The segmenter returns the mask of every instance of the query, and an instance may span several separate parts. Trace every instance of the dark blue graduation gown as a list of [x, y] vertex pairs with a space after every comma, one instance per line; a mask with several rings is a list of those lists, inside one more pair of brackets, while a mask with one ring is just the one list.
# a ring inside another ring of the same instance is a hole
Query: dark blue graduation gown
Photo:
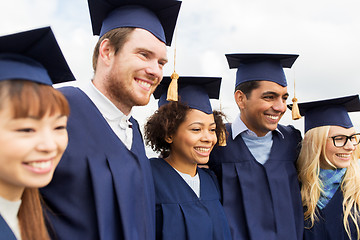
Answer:
[[166, 161], [161, 158], [150, 159], [154, 180], [156, 196], [156, 239], [169, 240], [225, 240], [231, 239], [229, 227], [222, 207], [220, 201], [220, 193], [218, 187], [216, 178], [210, 170], [197, 168], [200, 180], [200, 199], [183, 179]]
[[[319, 213], [319, 221], [316, 221], [313, 228], [309, 229], [305, 229], [304, 234], [304, 240], [347, 240], [349, 239], [343, 225], [343, 211], [342, 207], [343, 195], [340, 187], [335, 194], [326, 206], [322, 210], [318, 209]], [[356, 228], [351, 219], [349, 217], [349, 223], [351, 231], [351, 239], [357, 239], [357, 235]], [[305, 226], [311, 226], [309, 219], [305, 222]]]
[[50, 217], [50, 223], [54, 229], [58, 238], [66, 240], [73, 239], [123, 239], [134, 240], [155, 239], [155, 192], [152, 179], [152, 175], [149, 161], [145, 154], [144, 146], [138, 124], [133, 118], [129, 119], [133, 124], [133, 142], [131, 151], [121, 142], [93, 103], [80, 89], [72, 87], [65, 87], [60, 89], [69, 101], [71, 111], [68, 123], [69, 145], [55, 172], [52, 182], [40, 191], [50, 209], [47, 213]]
[[6, 222], [0, 214], [0, 240], [16, 240], [16, 238], [14, 234]]
[[277, 240], [302, 239], [304, 223], [303, 218], [303, 211], [297, 174], [295, 163], [297, 158], [301, 140], [301, 133], [292, 126], [286, 126], [278, 125], [279, 130], [283, 133], [284, 139], [277, 131], [273, 131], [273, 143], [269, 157], [266, 163], [262, 165], [256, 161], [239, 134], [233, 141], [232, 136], [231, 124], [227, 124], [227, 129], [230, 135], [227, 141], [227, 147], [216, 147], [211, 153], [209, 165], [218, 177], [222, 192], [223, 206], [229, 222], [231, 232], [233, 239], [260, 240], [258, 239]]

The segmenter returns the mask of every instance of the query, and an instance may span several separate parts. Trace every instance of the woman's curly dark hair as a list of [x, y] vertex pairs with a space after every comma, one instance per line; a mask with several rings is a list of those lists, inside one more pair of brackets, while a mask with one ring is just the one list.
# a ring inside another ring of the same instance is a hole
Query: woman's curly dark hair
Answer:
[[[162, 157], [167, 157], [170, 152], [170, 144], [165, 141], [166, 138], [175, 134], [180, 124], [184, 122], [187, 114], [189, 110], [192, 110], [188, 106], [180, 102], [171, 102], [167, 104], [160, 107], [153, 115], [149, 117], [147, 122], [144, 127], [144, 132], [145, 140], [146, 144], [150, 146], [154, 152], [160, 152]], [[218, 111], [213, 111], [215, 123], [216, 123], [216, 134], [218, 141], [226, 130], [223, 119], [226, 117], [222, 112]]]

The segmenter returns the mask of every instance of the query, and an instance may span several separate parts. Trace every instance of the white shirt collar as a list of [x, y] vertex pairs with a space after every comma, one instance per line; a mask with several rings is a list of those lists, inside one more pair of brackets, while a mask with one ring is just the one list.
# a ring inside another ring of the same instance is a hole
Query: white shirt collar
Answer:
[[89, 82], [81, 87], [81, 88], [87, 95], [92, 101], [103, 115], [106, 120], [113, 121], [120, 120], [121, 123], [125, 123], [127, 122], [130, 126], [132, 122], [128, 122], [132, 114], [132, 112], [131, 112], [127, 115], [123, 114], [113, 103], [96, 88], [92, 82], [93, 81], [89, 81]]
[[10, 201], [4, 198], [0, 197], [0, 214], [6, 222], [13, 232], [17, 238], [17, 239], [21, 239], [20, 228], [19, 230], [18, 219], [18, 212], [22, 201], [21, 200], [15, 201]]
[[[243, 132], [245, 132], [250, 135], [255, 136], [257, 136], [256, 133], [250, 130], [240, 118], [240, 114], [239, 113], [233, 122], [232, 125], [232, 136], [233, 140], [240, 134]], [[283, 139], [284, 137], [284, 136], [281, 131], [277, 128], [276, 127], [275, 131], [279, 132], [282, 137]], [[266, 134], [272, 134], [272, 132], [270, 131]]]

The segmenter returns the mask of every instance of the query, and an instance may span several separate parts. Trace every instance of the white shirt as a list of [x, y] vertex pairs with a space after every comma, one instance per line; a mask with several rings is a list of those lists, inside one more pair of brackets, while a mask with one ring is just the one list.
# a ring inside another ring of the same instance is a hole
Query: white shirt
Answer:
[[191, 177], [191, 175], [179, 172], [179, 171], [174, 168], [176, 171], [184, 180], [190, 187], [194, 192], [197, 196], [199, 199], [200, 197], [200, 181], [198, 172], [194, 177]]
[[[247, 128], [247, 127], [240, 118], [240, 114], [239, 113], [232, 124], [232, 135], [233, 141], [240, 133], [242, 137], [249, 150], [257, 161], [261, 164], [265, 164], [269, 157], [273, 141], [272, 138], [272, 131], [269, 131], [266, 135], [262, 137], [257, 137], [256, 133]], [[280, 133], [283, 139], [285, 137], [278, 128], [275, 130]]]
[[14, 234], [17, 239], [21, 240], [21, 236], [18, 219], [18, 212], [21, 204], [21, 200], [17, 201], [10, 201], [1, 197], [0, 198], [0, 214], [8, 225]]
[[81, 88], [87, 95], [96, 106], [119, 139], [123, 142], [128, 149], [131, 149], [133, 135], [132, 128], [132, 124], [129, 120], [131, 116], [131, 113], [128, 115], [123, 114], [116, 106], [95, 87], [91, 81], [89, 83], [81, 87]]

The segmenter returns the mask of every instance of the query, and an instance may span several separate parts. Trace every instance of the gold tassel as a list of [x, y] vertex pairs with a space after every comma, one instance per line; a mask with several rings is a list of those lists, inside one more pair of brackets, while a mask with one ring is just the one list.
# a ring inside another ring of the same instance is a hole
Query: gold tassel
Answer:
[[297, 103], [298, 99], [297, 100], [296, 95], [295, 91], [296, 93], [295, 76], [295, 68], [294, 70], [294, 98], [292, 100], [293, 104], [292, 109], [292, 118], [293, 120], [297, 120], [301, 118], [300, 111], [299, 113], [299, 108]]
[[172, 81], [171, 82], [168, 88], [167, 97], [167, 101], [178, 101], [178, 83], [179, 75], [174, 71], [172, 75], [171, 76]]
[[[218, 140], [218, 145], [223, 147], [227, 145], [226, 138], [227, 138], [226, 134], [226, 130], [225, 130], [221, 132]], [[220, 103], [220, 112], [224, 112], [222, 110], [222, 104], [221, 99], [219, 99]]]
[[292, 109], [292, 118], [293, 120], [297, 120], [301, 118], [300, 111], [299, 113], [299, 108], [297, 102], [298, 101], [296, 97], [295, 96], [292, 100], [293, 104]]
[[222, 131], [219, 137], [218, 144], [218, 145], [223, 147], [227, 145], [226, 140], [226, 132], [224, 131]]

